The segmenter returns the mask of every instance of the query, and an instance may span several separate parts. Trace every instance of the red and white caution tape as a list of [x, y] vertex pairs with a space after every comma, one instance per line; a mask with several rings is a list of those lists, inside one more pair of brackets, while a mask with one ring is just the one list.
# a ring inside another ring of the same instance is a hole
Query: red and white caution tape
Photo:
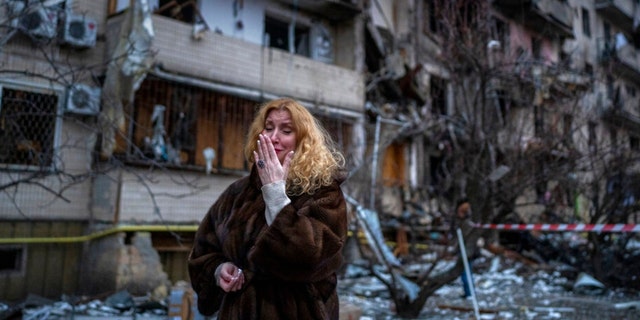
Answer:
[[636, 224], [474, 224], [474, 227], [485, 229], [507, 230], [516, 231], [533, 230], [544, 231], [555, 231], [586, 232], [640, 232], [640, 225]]

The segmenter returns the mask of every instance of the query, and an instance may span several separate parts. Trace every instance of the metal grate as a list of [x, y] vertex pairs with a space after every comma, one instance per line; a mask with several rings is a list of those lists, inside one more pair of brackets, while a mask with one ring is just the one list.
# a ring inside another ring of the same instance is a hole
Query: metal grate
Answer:
[[1, 87], [0, 118], [0, 163], [4, 165], [17, 166], [36, 166], [42, 168], [49, 167], [53, 164], [54, 150], [54, 139], [58, 100], [58, 95], [54, 94], [42, 93]]

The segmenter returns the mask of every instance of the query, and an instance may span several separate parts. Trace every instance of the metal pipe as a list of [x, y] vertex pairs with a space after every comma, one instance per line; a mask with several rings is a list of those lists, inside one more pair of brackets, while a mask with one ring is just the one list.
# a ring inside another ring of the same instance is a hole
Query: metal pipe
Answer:
[[29, 237], [7, 238], [0, 238], [0, 244], [12, 244], [53, 243], [71, 243], [84, 242], [96, 239], [120, 232], [133, 232], [137, 231], [158, 232], [196, 232], [198, 228], [198, 225], [128, 225], [124, 226], [119, 226], [105, 230], [92, 233], [87, 235], [63, 237]]
[[371, 173], [372, 177], [370, 193], [370, 204], [369, 208], [374, 211], [375, 205], [376, 191], [378, 164], [378, 155], [380, 136], [381, 116], [377, 114], [376, 121], [375, 137], [374, 146]]
[[466, 252], [466, 246], [463, 237], [461, 229], [457, 228], [457, 232], [458, 240], [463, 262], [464, 268], [464, 273], [465, 271], [467, 281], [469, 284], [476, 319], [480, 320], [479, 308], [475, 291], [475, 283], [474, 285]]

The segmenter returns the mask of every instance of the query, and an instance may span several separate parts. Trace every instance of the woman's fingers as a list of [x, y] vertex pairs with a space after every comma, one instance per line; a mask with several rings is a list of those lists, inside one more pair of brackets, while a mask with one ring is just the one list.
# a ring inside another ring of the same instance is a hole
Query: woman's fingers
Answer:
[[227, 292], [240, 290], [244, 282], [244, 275], [241, 269], [236, 267], [233, 263], [224, 263], [220, 268], [218, 284], [223, 291]]

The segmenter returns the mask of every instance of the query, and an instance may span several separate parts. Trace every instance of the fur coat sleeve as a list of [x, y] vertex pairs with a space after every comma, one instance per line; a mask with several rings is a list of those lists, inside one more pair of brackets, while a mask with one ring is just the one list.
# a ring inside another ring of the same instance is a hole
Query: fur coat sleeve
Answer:
[[[260, 189], [261, 185], [255, 167], [250, 176], [239, 180], [232, 184], [211, 207], [200, 224], [188, 262], [192, 285], [198, 296], [198, 304], [201, 314], [212, 314], [219, 310], [224, 318], [285, 318], [325, 319], [336, 318], [338, 313], [338, 304], [336, 290], [336, 270], [342, 265], [342, 247], [346, 237], [347, 227], [346, 203], [340, 186], [345, 176], [337, 177], [332, 185], [321, 188], [313, 194], [292, 197], [291, 202], [280, 211], [271, 225], [267, 225], [264, 215], [265, 205]], [[218, 265], [228, 260], [244, 270], [245, 284], [239, 292], [225, 293], [216, 285], [214, 274]]]

